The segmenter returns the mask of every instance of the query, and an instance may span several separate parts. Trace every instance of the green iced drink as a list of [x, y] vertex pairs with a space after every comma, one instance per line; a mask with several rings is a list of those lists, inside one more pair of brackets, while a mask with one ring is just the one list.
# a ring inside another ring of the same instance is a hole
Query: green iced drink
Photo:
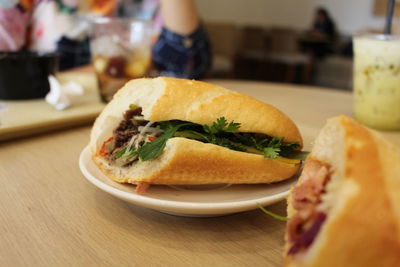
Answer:
[[354, 111], [356, 119], [362, 123], [370, 127], [383, 130], [400, 130], [400, 36], [374, 35], [354, 37]]

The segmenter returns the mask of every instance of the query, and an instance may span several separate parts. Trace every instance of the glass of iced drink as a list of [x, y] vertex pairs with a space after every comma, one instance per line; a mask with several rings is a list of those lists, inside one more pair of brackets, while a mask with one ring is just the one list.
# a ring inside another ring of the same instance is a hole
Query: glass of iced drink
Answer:
[[103, 102], [109, 102], [118, 89], [120, 89], [125, 83], [131, 79], [143, 77], [147, 75], [150, 69], [151, 61], [151, 50], [152, 26], [150, 22], [141, 20], [114, 18], [98, 18], [93, 21], [91, 44], [92, 63], [97, 76], [100, 96]]
[[366, 35], [353, 38], [354, 60], [354, 78], [353, 82], [354, 92], [354, 110], [355, 118], [362, 123], [370, 127], [381, 130], [400, 130], [400, 36], [382, 35]]

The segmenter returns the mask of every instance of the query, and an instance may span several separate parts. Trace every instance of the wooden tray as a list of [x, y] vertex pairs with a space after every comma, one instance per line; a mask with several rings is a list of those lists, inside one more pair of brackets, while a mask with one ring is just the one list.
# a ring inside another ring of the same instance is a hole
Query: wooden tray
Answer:
[[82, 85], [85, 90], [85, 94], [74, 101], [72, 106], [62, 111], [57, 110], [43, 99], [10, 101], [0, 100], [0, 104], [7, 104], [8, 111], [0, 114], [0, 141], [11, 139], [44, 132], [52, 130], [70, 127], [90, 123], [92, 123], [97, 116], [105, 106], [100, 100], [97, 90], [97, 82], [91, 67], [85, 67], [62, 73], [56, 76], [62, 82], [70, 81], [72, 80]]

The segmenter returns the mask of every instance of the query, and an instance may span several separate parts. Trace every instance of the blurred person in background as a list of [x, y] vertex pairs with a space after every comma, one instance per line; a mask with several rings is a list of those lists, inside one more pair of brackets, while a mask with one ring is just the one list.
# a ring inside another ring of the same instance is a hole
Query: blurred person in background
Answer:
[[319, 38], [323, 40], [334, 41], [336, 38], [337, 33], [336, 32], [336, 26], [327, 9], [321, 7], [317, 9], [314, 20], [311, 32], [311, 34], [313, 34], [315, 38]]
[[195, 4], [193, 0], [142, 0], [144, 1], [124, 0], [120, 6], [119, 13], [124, 16], [133, 17], [141, 19], [153, 21], [156, 38], [152, 50], [154, 67], [156, 68], [160, 75], [195, 79], [199, 79], [205, 76], [211, 65], [211, 55], [209, 39], [201, 23]]
[[302, 41], [303, 49], [310, 53], [312, 58], [319, 59], [324, 58], [328, 54], [334, 52], [336, 46], [337, 38], [337, 33], [335, 23], [328, 11], [324, 7], [319, 7], [315, 12], [314, 19], [310, 30]]

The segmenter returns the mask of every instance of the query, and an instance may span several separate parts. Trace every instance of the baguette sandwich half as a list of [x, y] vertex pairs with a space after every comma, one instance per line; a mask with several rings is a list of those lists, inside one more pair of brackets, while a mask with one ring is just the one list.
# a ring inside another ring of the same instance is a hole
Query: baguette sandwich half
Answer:
[[285, 266], [308, 267], [320, 266], [329, 267], [339, 266], [370, 267], [386, 267], [400, 266], [400, 149], [379, 135], [345, 116], [339, 116], [329, 120], [320, 133], [316, 140], [312, 151], [305, 162], [303, 171], [296, 186], [292, 190], [288, 198], [288, 215], [289, 219], [286, 231]]
[[113, 99], [105, 108], [95, 122], [90, 137], [90, 146], [93, 159], [101, 171], [116, 182], [138, 184], [137, 191], [141, 192], [150, 184], [205, 184], [238, 183], [248, 184], [277, 182], [292, 177], [298, 170], [301, 162], [294, 155], [302, 149], [302, 138], [296, 125], [284, 114], [272, 106], [245, 95], [208, 83], [190, 80], [160, 77], [152, 79], [137, 79], [129, 82], [117, 92]]

